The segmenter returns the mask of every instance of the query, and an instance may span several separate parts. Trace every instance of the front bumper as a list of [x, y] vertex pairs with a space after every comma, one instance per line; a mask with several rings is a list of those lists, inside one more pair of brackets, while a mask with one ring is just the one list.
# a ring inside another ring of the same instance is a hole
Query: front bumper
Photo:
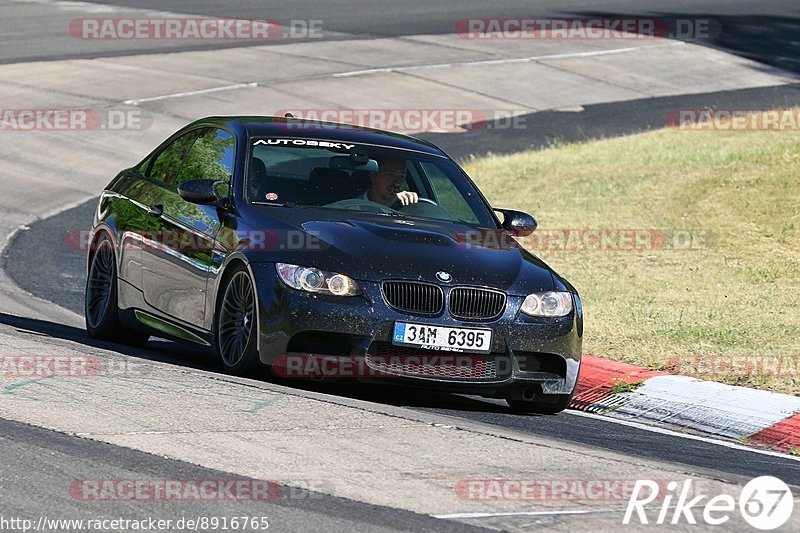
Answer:
[[[467, 322], [452, 318], [446, 310], [438, 316], [428, 317], [395, 311], [385, 303], [378, 283], [358, 281], [364, 294], [353, 297], [336, 297], [296, 291], [284, 285], [278, 278], [273, 263], [251, 264], [259, 297], [259, 351], [261, 362], [281, 366], [288, 356], [311, 356], [329, 362], [332, 358], [351, 363], [336, 368], [357, 369], [345, 376], [322, 373], [321, 377], [356, 377], [363, 381], [393, 382], [445, 391], [505, 398], [518, 398], [531, 393], [541, 396], [572, 394], [576, 384], [580, 365], [582, 338], [582, 310], [577, 300], [573, 314], [555, 319], [529, 317], [518, 312], [524, 297], [509, 295], [504, 314], [496, 320]], [[487, 328], [493, 330], [492, 349], [489, 355], [412, 350], [391, 345], [395, 321], [468, 328]], [[452, 366], [434, 366], [446, 359], [477, 362], [482, 371], [465, 374]], [[434, 367], [425, 366], [425, 359], [414, 359], [413, 367], [391, 364], [399, 352], [432, 359]], [[333, 368], [322, 364], [303, 368]]]

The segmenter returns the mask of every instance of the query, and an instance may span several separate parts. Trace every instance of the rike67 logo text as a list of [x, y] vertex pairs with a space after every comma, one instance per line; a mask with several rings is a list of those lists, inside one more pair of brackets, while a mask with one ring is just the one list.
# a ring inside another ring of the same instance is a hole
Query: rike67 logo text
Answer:
[[[660, 489], [664, 486], [652, 480], [637, 480], [628, 503], [622, 524], [630, 524], [635, 515], [640, 524], [697, 524], [699, 520], [706, 524], [715, 526], [727, 523], [739, 513], [751, 527], [761, 530], [773, 530], [785, 524], [791, 516], [794, 502], [791, 491], [787, 485], [779, 479], [771, 476], [762, 476], [749, 481], [740, 492], [738, 499], [726, 494], [720, 494], [712, 497], [694, 490], [690, 479], [685, 480], [681, 486], [675, 480], [666, 485], [666, 494], [660, 494]], [[657, 500], [658, 504], [652, 508], [646, 507]]]

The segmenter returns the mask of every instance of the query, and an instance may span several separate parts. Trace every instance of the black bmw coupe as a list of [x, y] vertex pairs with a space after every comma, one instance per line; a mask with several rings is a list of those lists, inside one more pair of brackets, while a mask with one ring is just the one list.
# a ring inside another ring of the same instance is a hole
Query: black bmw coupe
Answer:
[[92, 337], [141, 345], [152, 335], [214, 348], [226, 372], [243, 373], [267, 366], [285, 376], [385, 380], [441, 390], [506, 399], [511, 407], [522, 412], [554, 413], [565, 409], [574, 394], [580, 369], [583, 322], [580, 298], [572, 286], [517, 241], [537, 228], [534, 218], [520, 211], [493, 209], [465, 172], [438, 147], [413, 137], [346, 125], [277, 117], [214, 117], [196, 121], [174, 134], [137, 165], [120, 173], [102, 192], [93, 222], [89, 247], [85, 313], [87, 330]]

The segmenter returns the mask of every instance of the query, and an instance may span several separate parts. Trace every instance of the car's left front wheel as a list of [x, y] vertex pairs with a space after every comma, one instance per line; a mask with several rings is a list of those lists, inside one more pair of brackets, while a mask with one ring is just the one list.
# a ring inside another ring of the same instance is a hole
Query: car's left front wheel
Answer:
[[256, 306], [255, 287], [248, 271], [243, 265], [239, 265], [227, 279], [222, 290], [222, 297], [219, 302], [216, 315], [215, 334], [216, 350], [220, 358], [225, 371], [235, 374], [244, 374], [260, 365], [257, 348], [257, 340], [258, 328], [256, 322]]

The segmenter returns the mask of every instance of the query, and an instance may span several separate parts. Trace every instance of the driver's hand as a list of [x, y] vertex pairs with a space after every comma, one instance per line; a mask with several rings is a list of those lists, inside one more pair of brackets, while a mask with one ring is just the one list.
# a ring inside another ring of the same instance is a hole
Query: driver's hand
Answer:
[[419, 197], [417, 193], [409, 191], [402, 191], [397, 193], [397, 198], [403, 206], [408, 206], [406, 205], [414, 204], [419, 202]]

